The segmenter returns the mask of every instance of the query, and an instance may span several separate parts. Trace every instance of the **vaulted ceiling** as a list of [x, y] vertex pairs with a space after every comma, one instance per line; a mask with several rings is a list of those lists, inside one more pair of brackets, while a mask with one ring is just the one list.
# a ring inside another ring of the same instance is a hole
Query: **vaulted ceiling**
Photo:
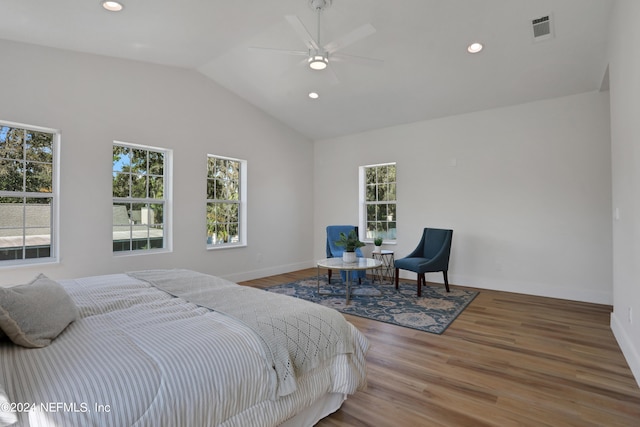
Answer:
[[[311, 139], [317, 140], [383, 127], [591, 91], [606, 87], [608, 21], [615, 0], [332, 0], [320, 17], [320, 45], [348, 36], [369, 23], [376, 31], [355, 41], [329, 57], [329, 69], [314, 72], [306, 63], [306, 57], [283, 53], [277, 50], [304, 51], [308, 50], [291, 22], [295, 16], [315, 39], [318, 33], [317, 0], [123, 0], [124, 11], [114, 13], [103, 10], [98, 0], [65, 0], [47, 1], [3, 0], [0, 4], [0, 39], [17, 41], [197, 70]], [[533, 38], [532, 20], [549, 15], [551, 37]], [[466, 52], [467, 45], [476, 41], [484, 43], [484, 51], [473, 55]], [[307, 96], [312, 90], [320, 95], [315, 101]]]

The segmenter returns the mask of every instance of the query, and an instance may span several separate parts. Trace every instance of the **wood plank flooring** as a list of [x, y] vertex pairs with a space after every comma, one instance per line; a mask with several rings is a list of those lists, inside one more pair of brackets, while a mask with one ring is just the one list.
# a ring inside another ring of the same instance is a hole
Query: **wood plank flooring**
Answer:
[[[322, 420], [319, 427], [397, 426], [554, 426], [640, 426], [640, 390], [622, 354], [609, 326], [611, 310], [608, 306], [479, 289], [480, 294], [441, 336], [352, 316], [344, 316], [367, 336], [371, 345], [368, 355], [368, 387], [349, 398], [339, 411]], [[240, 283], [262, 288], [314, 276], [315, 268]]]

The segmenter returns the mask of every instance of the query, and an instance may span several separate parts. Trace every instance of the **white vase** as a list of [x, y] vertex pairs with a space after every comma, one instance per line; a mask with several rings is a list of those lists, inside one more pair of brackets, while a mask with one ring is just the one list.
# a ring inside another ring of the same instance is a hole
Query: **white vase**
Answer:
[[381, 248], [383, 247], [379, 246], [374, 246], [373, 252], [376, 253], [381, 253]]
[[349, 252], [345, 251], [344, 253], [343, 251], [343, 262], [348, 263], [355, 263], [356, 261], [356, 253], [354, 252]]

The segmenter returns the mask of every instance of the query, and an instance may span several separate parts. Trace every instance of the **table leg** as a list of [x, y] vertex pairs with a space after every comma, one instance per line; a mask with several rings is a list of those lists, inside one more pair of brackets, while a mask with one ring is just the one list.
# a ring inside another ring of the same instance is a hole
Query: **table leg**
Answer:
[[346, 301], [345, 305], [349, 306], [350, 290], [350, 277], [351, 275], [349, 270], [347, 270], [346, 273]]

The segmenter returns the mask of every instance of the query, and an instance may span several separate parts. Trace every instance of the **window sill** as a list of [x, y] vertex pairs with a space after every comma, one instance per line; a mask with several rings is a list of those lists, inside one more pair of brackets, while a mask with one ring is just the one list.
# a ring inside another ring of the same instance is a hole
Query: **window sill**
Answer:
[[170, 253], [173, 251], [169, 249], [154, 249], [150, 250], [145, 250], [125, 251], [121, 251], [113, 252], [113, 257], [139, 256], [144, 255], [149, 255], [165, 253]]
[[237, 243], [239, 244], [235, 244], [215, 245], [207, 245], [206, 249], [207, 251], [211, 250], [213, 251], [226, 249], [230, 249], [247, 247], [247, 244], [241, 243]]
[[11, 268], [30, 267], [42, 265], [53, 264], [60, 264], [59, 259], [55, 258], [40, 258], [42, 259], [16, 260], [10, 260], [0, 261], [0, 269], [7, 268]]

